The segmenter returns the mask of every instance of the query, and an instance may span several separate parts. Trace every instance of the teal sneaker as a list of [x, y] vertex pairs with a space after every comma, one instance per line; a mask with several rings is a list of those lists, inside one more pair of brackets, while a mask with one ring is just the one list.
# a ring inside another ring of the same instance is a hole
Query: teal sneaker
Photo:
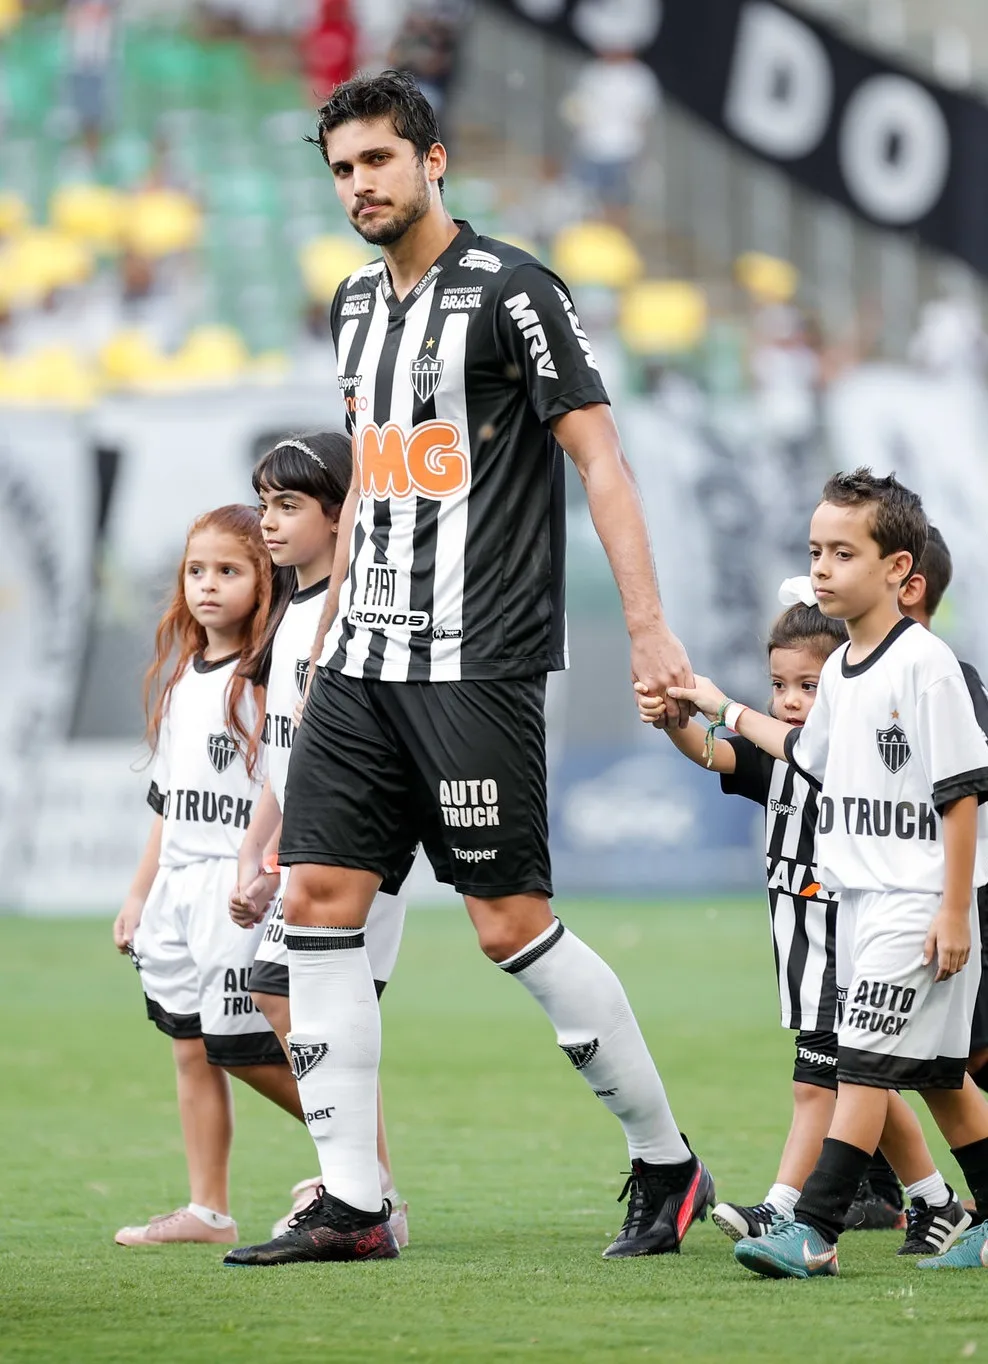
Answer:
[[786, 1222], [758, 1238], [746, 1237], [737, 1242], [734, 1251], [735, 1258], [746, 1268], [765, 1277], [802, 1279], [820, 1276], [836, 1276], [839, 1272], [836, 1246], [828, 1243], [817, 1230], [801, 1222]]
[[988, 1267], [988, 1223], [980, 1223], [963, 1232], [949, 1249], [937, 1257], [919, 1260], [918, 1267], [925, 1269], [952, 1269]]

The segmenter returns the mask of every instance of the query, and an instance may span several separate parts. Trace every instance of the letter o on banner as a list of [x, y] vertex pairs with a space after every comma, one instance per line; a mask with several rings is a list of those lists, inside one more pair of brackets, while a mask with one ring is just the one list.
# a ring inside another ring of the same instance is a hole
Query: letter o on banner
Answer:
[[724, 120], [729, 131], [762, 154], [782, 160], [795, 160], [812, 152], [822, 140], [830, 117], [833, 98], [833, 77], [828, 54], [812, 30], [796, 18], [764, 3], [743, 7], [724, 109]]
[[926, 89], [904, 76], [875, 76], [862, 84], [848, 102], [840, 130], [839, 147], [840, 164], [849, 193], [863, 210], [880, 222], [897, 225], [915, 223], [933, 208], [943, 191], [950, 169], [950, 133], [941, 107]]

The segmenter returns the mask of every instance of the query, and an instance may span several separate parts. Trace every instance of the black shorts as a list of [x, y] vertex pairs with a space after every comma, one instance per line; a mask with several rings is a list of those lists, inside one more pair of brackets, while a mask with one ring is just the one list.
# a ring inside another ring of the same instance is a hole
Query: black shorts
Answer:
[[488, 899], [528, 892], [552, 893], [548, 838], [544, 718], [545, 678], [425, 683], [395, 683], [358, 679], [319, 667], [292, 748], [279, 853], [282, 864], [315, 864], [359, 868], [392, 879], [421, 841], [438, 880], [454, 885], [460, 893]]
[[981, 886], [977, 891], [977, 899], [981, 936], [981, 978], [974, 1010], [970, 1050], [972, 1054], [988, 1047], [988, 887]]
[[835, 1032], [821, 1031], [811, 1032], [799, 1031], [795, 1039], [795, 1059], [793, 1073], [793, 1081], [836, 1091], [838, 1086], [837, 1064], [838, 1052], [837, 1036]]

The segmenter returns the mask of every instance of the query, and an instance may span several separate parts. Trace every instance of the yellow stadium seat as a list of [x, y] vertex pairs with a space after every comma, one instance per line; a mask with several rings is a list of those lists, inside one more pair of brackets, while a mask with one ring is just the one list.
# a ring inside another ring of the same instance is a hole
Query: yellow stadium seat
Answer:
[[735, 278], [740, 286], [759, 302], [769, 304], [785, 303], [790, 301], [796, 293], [800, 278], [797, 268], [783, 259], [759, 252], [747, 252], [737, 257], [734, 267]]
[[198, 243], [202, 229], [202, 215], [198, 206], [189, 196], [172, 189], [157, 189], [141, 192], [127, 201], [123, 224], [123, 241], [130, 249], [141, 255], [155, 258], [190, 249]]
[[15, 28], [23, 16], [23, 7], [22, 0], [0, 0], [0, 36], [4, 36]]
[[0, 192], [0, 235], [5, 235], [20, 230], [26, 226], [30, 217], [30, 212], [24, 200], [11, 191]]
[[85, 245], [74, 238], [49, 228], [28, 228], [12, 237], [0, 251], [0, 278], [10, 290], [12, 299], [21, 302], [37, 301], [53, 290], [79, 284], [91, 275], [94, 264], [92, 253]]
[[302, 247], [299, 254], [299, 264], [307, 292], [315, 302], [330, 303], [340, 282], [368, 263], [377, 253], [370, 248], [348, 238], [332, 235], [326, 235], [311, 240]]
[[553, 267], [573, 286], [599, 286], [621, 290], [641, 277], [645, 267], [636, 248], [628, 235], [614, 225], [598, 222], [588, 222], [564, 228], [557, 236], [553, 244]]
[[620, 332], [625, 345], [635, 354], [652, 356], [685, 353], [695, 349], [705, 336], [708, 314], [707, 301], [702, 291], [690, 282], [674, 280], [647, 280], [627, 291], [622, 300], [620, 320]]
[[167, 362], [164, 356], [154, 348], [145, 333], [135, 328], [119, 332], [104, 345], [99, 354], [99, 361], [103, 377], [110, 386], [123, 387], [143, 384], [160, 375]]
[[25, 356], [14, 357], [0, 363], [0, 401], [11, 403], [81, 408], [91, 405], [97, 396], [98, 386], [93, 372], [70, 347], [51, 346]]
[[228, 382], [241, 376], [249, 364], [249, 355], [242, 337], [233, 328], [217, 325], [199, 326], [191, 332], [170, 363], [176, 381], [194, 384], [204, 384]]
[[49, 207], [49, 215], [52, 226], [63, 232], [84, 242], [101, 251], [112, 251], [119, 248], [124, 225], [127, 199], [120, 191], [104, 186], [92, 184], [71, 184], [58, 189], [52, 197]]

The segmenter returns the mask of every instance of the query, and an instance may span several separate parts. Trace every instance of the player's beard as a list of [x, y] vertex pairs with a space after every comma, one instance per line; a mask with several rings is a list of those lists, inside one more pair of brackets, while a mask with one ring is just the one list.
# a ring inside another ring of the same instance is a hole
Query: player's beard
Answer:
[[385, 247], [393, 245], [401, 239], [408, 229], [427, 214], [431, 205], [431, 199], [429, 183], [423, 172], [416, 196], [386, 219], [362, 224], [358, 217], [352, 219], [354, 227], [364, 240], [371, 244]]

